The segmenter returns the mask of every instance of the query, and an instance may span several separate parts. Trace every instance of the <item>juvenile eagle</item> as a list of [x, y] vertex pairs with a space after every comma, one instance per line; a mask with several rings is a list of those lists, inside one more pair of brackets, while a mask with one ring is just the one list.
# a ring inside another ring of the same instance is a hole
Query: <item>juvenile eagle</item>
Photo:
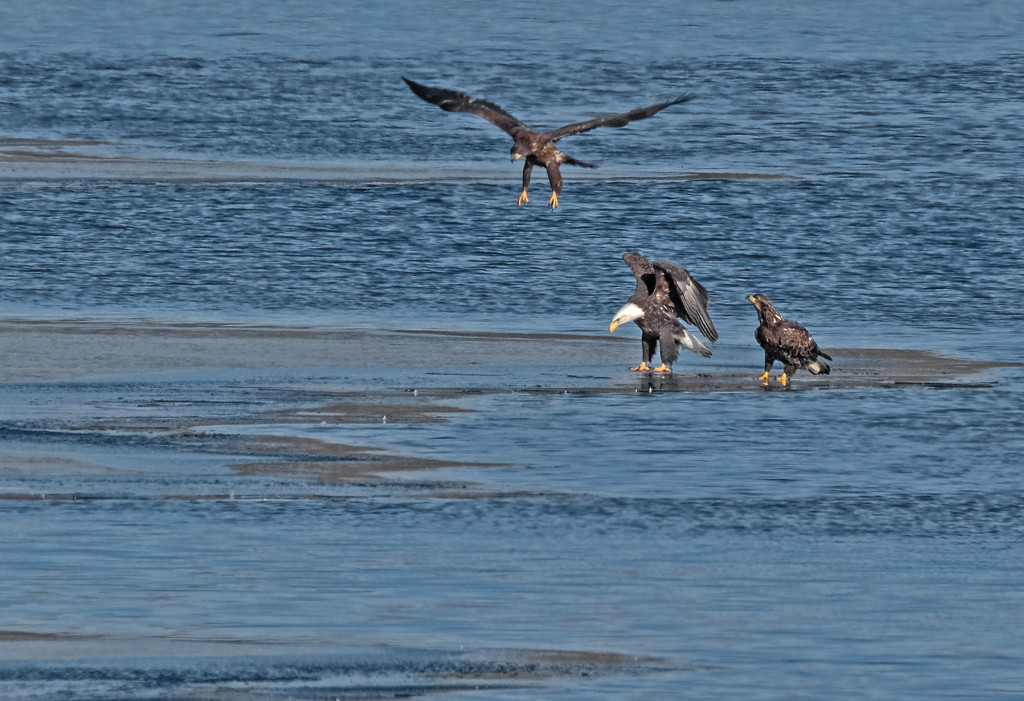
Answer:
[[651, 262], [636, 252], [625, 252], [623, 259], [633, 271], [637, 281], [636, 289], [627, 302], [616, 314], [608, 328], [611, 333], [620, 325], [629, 321], [635, 321], [642, 331], [642, 363], [632, 371], [648, 371], [656, 344], [660, 344], [661, 365], [653, 369], [654, 372], [671, 372], [671, 364], [678, 358], [680, 346], [706, 357], [713, 354], [698, 338], [688, 332], [677, 318], [697, 327], [706, 338], [713, 342], [717, 340], [718, 333], [708, 313], [708, 291], [684, 269], [666, 261]]
[[789, 382], [789, 378], [798, 368], [805, 368], [813, 374], [830, 374], [830, 366], [820, 358], [833, 359], [821, 350], [805, 327], [796, 322], [788, 320], [778, 313], [768, 298], [761, 294], [752, 294], [745, 298], [756, 307], [760, 324], [755, 331], [755, 338], [765, 352], [765, 372], [758, 378], [768, 387], [770, 370], [776, 359], [784, 364], [784, 372], [776, 379], [785, 387]]
[[562, 189], [562, 179], [559, 168], [562, 163], [590, 168], [597, 167], [573, 158], [556, 148], [555, 144], [564, 137], [602, 127], [621, 127], [632, 121], [648, 118], [665, 108], [691, 100], [694, 95], [684, 95], [674, 100], [632, 110], [628, 112], [571, 124], [549, 131], [535, 131], [497, 105], [454, 90], [426, 86], [402, 77], [417, 96], [450, 112], [466, 112], [478, 115], [494, 124], [512, 136], [514, 141], [511, 151], [512, 161], [525, 157], [522, 180], [523, 188], [518, 200], [520, 206], [528, 203], [527, 191], [533, 167], [538, 164], [546, 169], [552, 192], [549, 203], [552, 209], [558, 206], [558, 195]]

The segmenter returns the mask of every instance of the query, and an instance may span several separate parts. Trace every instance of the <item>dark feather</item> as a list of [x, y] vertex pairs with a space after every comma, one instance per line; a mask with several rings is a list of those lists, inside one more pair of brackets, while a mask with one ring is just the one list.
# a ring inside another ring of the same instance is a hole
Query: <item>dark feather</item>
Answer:
[[660, 271], [664, 274], [664, 278], [670, 296], [677, 310], [678, 316], [688, 323], [698, 327], [703, 335], [713, 342], [718, 340], [718, 333], [708, 313], [709, 296], [707, 290], [684, 269], [667, 261], [656, 261], [653, 265], [656, 271]]
[[463, 92], [442, 88], [429, 87], [415, 82], [403, 77], [403, 79], [417, 96], [426, 101], [436, 105], [446, 111], [471, 113], [483, 117], [503, 130], [511, 134], [515, 128], [526, 128], [526, 125], [497, 105], [471, 96]]
[[651, 117], [660, 111], [670, 106], [683, 103], [694, 99], [695, 95], [691, 94], [685, 94], [673, 100], [635, 109], [621, 114], [606, 116], [564, 126], [549, 132], [550, 138], [555, 141], [570, 135], [586, 132], [601, 127], [623, 127], [631, 122]]
[[634, 297], [645, 291], [647, 295], [653, 294], [656, 284], [656, 277], [654, 267], [646, 258], [637, 253], [629, 251], [623, 254], [622, 258], [631, 269], [637, 280], [637, 288]]
[[755, 338], [765, 352], [765, 373], [770, 370], [775, 361], [783, 363], [786, 376], [792, 375], [797, 369], [806, 369], [813, 374], [828, 374], [832, 368], [821, 358], [832, 360], [831, 356], [821, 350], [807, 329], [797, 322], [789, 320], [779, 314], [772, 303], [764, 295], [756, 294], [748, 297], [758, 311], [759, 325], [755, 331]]
[[566, 136], [591, 130], [602, 126], [621, 127], [632, 121], [648, 118], [667, 107], [689, 101], [694, 95], [684, 95], [674, 100], [636, 109], [620, 114], [608, 116], [568, 125], [549, 131], [535, 131], [497, 105], [456, 90], [426, 86], [403, 77], [404, 81], [417, 96], [447, 111], [471, 113], [483, 117], [512, 136], [514, 141], [511, 153], [514, 159], [523, 158], [523, 190], [518, 204], [528, 203], [527, 192], [533, 166], [540, 165], [545, 167], [552, 190], [552, 195], [549, 202], [552, 207], [558, 206], [557, 196], [562, 190], [561, 163], [590, 168], [597, 166], [575, 159], [556, 148], [555, 142]]
[[711, 341], [717, 340], [718, 334], [708, 313], [708, 291], [683, 268], [667, 261], [651, 262], [640, 254], [630, 251], [621, 256], [633, 272], [637, 282], [635, 291], [628, 301], [643, 310], [643, 315], [634, 321], [642, 330], [643, 358], [645, 363], [650, 361], [656, 344], [660, 346], [662, 363], [669, 365], [677, 359], [680, 345], [708, 358], [712, 352], [677, 320], [694, 325]]

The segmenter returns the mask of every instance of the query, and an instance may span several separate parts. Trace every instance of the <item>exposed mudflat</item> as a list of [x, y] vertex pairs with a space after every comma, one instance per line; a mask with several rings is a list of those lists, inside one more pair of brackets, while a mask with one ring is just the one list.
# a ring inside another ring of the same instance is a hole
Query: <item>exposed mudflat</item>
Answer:
[[[419, 4], [255, 1], [240, 3], [82, 3], [0, 2], [0, 673], [0, 700], [213, 701], [440, 698], [462, 701], [722, 699], [1004, 699], [1024, 686], [1024, 368], [1020, 365], [1024, 187], [1019, 1], [812, 4], [688, 2], [685, 11], [617, 2]], [[629, 373], [641, 356], [638, 328], [606, 329], [636, 284], [621, 256], [627, 249], [684, 266], [707, 290], [719, 338], [709, 359], [686, 352], [669, 375]], [[490, 100], [533, 127], [552, 128], [693, 93], [697, 98], [626, 126], [572, 135], [559, 148], [596, 169], [563, 167], [564, 189], [551, 211], [545, 174], [534, 169], [529, 206], [517, 206], [524, 169], [509, 160], [509, 136], [476, 115], [445, 112], [413, 95], [401, 76]], [[763, 386], [750, 293], [762, 292], [834, 357], [832, 373]]]

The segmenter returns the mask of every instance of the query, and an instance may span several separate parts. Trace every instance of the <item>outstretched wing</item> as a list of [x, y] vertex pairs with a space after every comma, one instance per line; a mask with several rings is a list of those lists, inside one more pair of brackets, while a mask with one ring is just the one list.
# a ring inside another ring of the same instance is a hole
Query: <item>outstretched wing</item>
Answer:
[[448, 89], [431, 87], [420, 84], [403, 77], [403, 79], [414, 93], [422, 99], [438, 106], [447, 111], [454, 112], [465, 112], [478, 115], [489, 121], [508, 133], [512, 134], [513, 130], [519, 128], [526, 128], [525, 124], [495, 104], [472, 97], [466, 93]]
[[628, 251], [622, 255], [623, 259], [631, 269], [637, 281], [637, 287], [634, 295], [639, 295], [648, 296], [654, 293], [656, 285], [656, 276], [654, 266], [644, 256], [632, 251]]
[[561, 127], [547, 133], [551, 140], [555, 141], [569, 135], [584, 132], [600, 127], [621, 127], [633, 121], [649, 118], [664, 109], [670, 106], [683, 103], [693, 99], [696, 95], [690, 94], [685, 94], [674, 100], [636, 109], [625, 113], [602, 117]]
[[656, 271], [663, 273], [668, 296], [674, 304], [677, 316], [698, 328], [710, 341], [718, 340], [718, 333], [708, 313], [709, 296], [707, 290], [683, 268], [667, 261], [657, 261], [652, 264]]

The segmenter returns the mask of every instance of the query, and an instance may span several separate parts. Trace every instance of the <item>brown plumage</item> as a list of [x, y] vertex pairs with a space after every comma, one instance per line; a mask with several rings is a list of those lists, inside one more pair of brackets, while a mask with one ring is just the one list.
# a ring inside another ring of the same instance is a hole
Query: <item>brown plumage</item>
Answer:
[[820, 358], [831, 360], [833, 358], [821, 350], [805, 327], [796, 322], [788, 320], [778, 313], [768, 298], [761, 294], [753, 294], [746, 297], [757, 309], [759, 325], [755, 332], [755, 338], [765, 353], [765, 371], [759, 378], [766, 387], [769, 383], [769, 373], [776, 359], [784, 364], [784, 373], [777, 378], [782, 385], [787, 385], [792, 374], [799, 368], [805, 368], [813, 374], [829, 374], [831, 367]]
[[706, 357], [711, 357], [711, 351], [679, 322], [677, 318], [697, 327], [712, 343], [718, 339], [718, 333], [708, 313], [708, 291], [683, 268], [666, 261], [651, 262], [636, 252], [626, 252], [623, 256], [637, 280], [636, 290], [625, 305], [617, 312], [609, 327], [611, 333], [622, 323], [633, 320], [642, 330], [642, 363], [630, 370], [639, 371], [652, 370], [649, 366], [656, 345], [660, 345], [661, 366], [652, 369], [656, 372], [670, 372], [672, 363], [678, 358], [680, 346]]
[[591, 168], [597, 167], [572, 158], [555, 147], [555, 143], [564, 137], [602, 127], [622, 127], [632, 121], [648, 118], [667, 107], [691, 100], [694, 95], [684, 95], [674, 100], [632, 110], [624, 113], [602, 117], [568, 125], [549, 131], [535, 131], [497, 105], [454, 90], [426, 86], [402, 77], [417, 96], [450, 112], [467, 112], [481, 116], [512, 136], [514, 141], [511, 151], [512, 160], [525, 158], [522, 180], [523, 188], [518, 200], [520, 206], [528, 203], [527, 191], [533, 166], [540, 165], [546, 169], [552, 193], [548, 204], [554, 209], [558, 204], [558, 196], [562, 189], [562, 178], [559, 167], [562, 163]]

